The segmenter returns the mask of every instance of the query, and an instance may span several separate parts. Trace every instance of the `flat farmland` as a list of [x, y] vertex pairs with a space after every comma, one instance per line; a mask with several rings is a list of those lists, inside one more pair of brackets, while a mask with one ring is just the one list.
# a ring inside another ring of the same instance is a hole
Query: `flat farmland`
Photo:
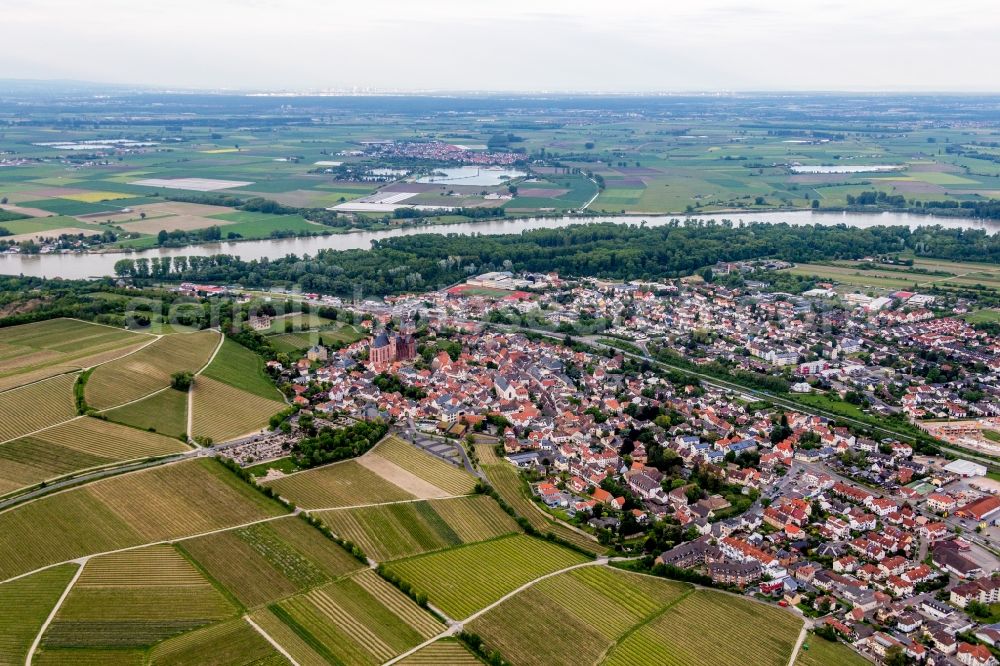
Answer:
[[239, 618], [219, 623], [190, 632], [159, 643], [148, 652], [149, 663], [159, 666], [201, 666], [205, 664], [230, 665], [279, 666], [289, 663], [271, 644], [243, 619]]
[[[693, 588], [687, 584], [641, 576], [608, 567], [595, 566], [577, 569], [543, 580], [504, 602], [472, 622], [468, 629], [482, 636], [489, 649], [499, 650], [504, 657], [518, 664], [561, 664], [598, 663], [615, 642], [636, 626], [650, 619], [691, 592]], [[530, 631], [524, 631], [521, 622], [526, 617], [534, 618]]]
[[543, 575], [589, 561], [583, 555], [546, 541], [524, 535], [513, 535], [490, 541], [476, 543], [401, 560], [386, 565], [386, 569], [412, 585], [415, 590], [427, 594], [430, 602], [453, 618], [465, 618], [523, 585]]
[[415, 499], [414, 495], [393, 484], [351, 459], [291, 475], [266, 483], [281, 496], [298, 505], [316, 509], [365, 505]]
[[46, 650], [74, 648], [124, 648], [147, 647], [161, 640], [235, 615], [236, 608], [171, 545], [159, 545], [142, 549], [98, 557], [90, 560], [42, 638], [41, 649]]
[[222, 442], [258, 431], [267, 425], [270, 417], [286, 407], [285, 403], [274, 399], [264, 398], [202, 375], [196, 378], [192, 390], [192, 433], [194, 437], [204, 436], [209, 437], [215, 442]]
[[717, 592], [697, 590], [648, 623], [641, 626], [621, 640], [611, 651], [604, 663], [610, 666], [680, 666], [698, 662], [710, 653], [714, 664], [738, 666], [744, 664], [783, 666], [788, 662], [802, 624], [802, 620], [780, 609]]
[[202, 331], [196, 333], [168, 335], [135, 353], [123, 358], [98, 367], [89, 378], [85, 392], [88, 405], [101, 410], [109, 409], [143, 397], [169, 386], [171, 373], [182, 371], [197, 372], [206, 364], [220, 341], [219, 333], [215, 331]]
[[317, 516], [327, 524], [334, 533], [357, 544], [368, 556], [378, 561], [387, 561], [471, 542], [486, 540], [519, 531], [517, 523], [506, 514], [493, 499], [486, 496], [473, 496], [451, 499], [403, 503], [370, 507], [319, 512]]
[[215, 580], [229, 591], [247, 608], [256, 608], [313, 588], [365, 567], [317, 530], [300, 519], [290, 517], [183, 541], [180, 547]]
[[[331, 663], [376, 665], [388, 660], [443, 631], [444, 626], [399, 591], [369, 569], [352, 576], [271, 606], [269, 610], [308, 645], [311, 653], [302, 660], [306, 663], [319, 658]], [[294, 650], [291, 654], [299, 661], [299, 656]]]
[[[487, 445], [477, 447], [482, 462], [481, 467], [490, 483], [505, 502], [511, 506], [518, 515], [528, 520], [530, 524], [542, 534], [552, 533], [556, 536], [596, 554], [603, 553], [606, 549], [597, 542], [597, 540], [561, 524], [550, 518], [528, 497], [528, 490], [524, 481], [513, 466], [495, 456]], [[500, 462], [487, 463], [488, 460], [500, 460]]]
[[0, 413], [3, 417], [0, 421], [0, 442], [14, 439], [69, 420], [76, 416], [73, 386], [77, 378], [77, 374], [65, 374], [31, 384], [6, 391], [0, 393]]
[[394, 436], [390, 436], [375, 446], [368, 455], [380, 457], [407, 471], [450, 494], [457, 495], [470, 493], [475, 485], [475, 478], [466, 471], [439, 459]]
[[6, 665], [23, 664], [34, 639], [51, 611], [78, 569], [77, 564], [68, 564], [43, 571], [21, 579], [0, 585], [0, 664]]
[[88, 485], [47, 496], [0, 512], [0, 532], [8, 536], [0, 545], [0, 579], [5, 579], [43, 567], [83, 556], [169, 539], [177, 539], [217, 529], [223, 529], [281, 515], [285, 510], [256, 492], [215, 461], [201, 458], [101, 480]]
[[187, 446], [175, 439], [88, 417], [81, 417], [36, 433], [31, 436], [0, 444], [0, 494], [74, 472], [111, 463], [179, 453], [188, 450]]
[[150, 430], [171, 437], [186, 437], [187, 425], [188, 394], [170, 388], [156, 393], [146, 398], [102, 413], [110, 420], [144, 430]]

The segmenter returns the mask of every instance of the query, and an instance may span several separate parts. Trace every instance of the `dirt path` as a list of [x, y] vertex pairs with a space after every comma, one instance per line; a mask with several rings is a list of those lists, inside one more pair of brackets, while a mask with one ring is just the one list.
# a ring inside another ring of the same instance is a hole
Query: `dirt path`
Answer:
[[85, 557], [73, 561], [78, 563], [79, 567], [42, 625], [28, 651], [25, 661], [25, 666], [31, 666], [34, 653], [38, 648], [44, 634], [81, 575], [90, 557]]
[[[186, 433], [189, 444], [201, 448], [194, 440], [192, 431], [193, 425], [193, 407], [194, 387], [190, 386], [188, 391], [187, 400], [187, 416]], [[213, 353], [206, 363], [194, 374], [194, 377], [200, 376], [210, 365], [214, 360], [221, 349], [225, 341], [225, 335], [219, 330], [220, 339]]]
[[261, 627], [257, 624], [248, 616], [244, 616], [243, 619], [254, 629], [283, 656], [294, 666], [300, 666], [298, 662], [275, 640]]

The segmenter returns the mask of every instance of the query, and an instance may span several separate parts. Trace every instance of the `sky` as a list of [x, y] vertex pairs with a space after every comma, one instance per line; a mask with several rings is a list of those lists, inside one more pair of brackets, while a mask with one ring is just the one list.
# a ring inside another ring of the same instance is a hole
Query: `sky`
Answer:
[[180, 88], [284, 90], [635, 92], [804, 90], [1000, 92], [1000, 2], [996, 0], [656, 0], [68, 0], [3, 0], [3, 47], [0, 51], [0, 79], [61, 79]]

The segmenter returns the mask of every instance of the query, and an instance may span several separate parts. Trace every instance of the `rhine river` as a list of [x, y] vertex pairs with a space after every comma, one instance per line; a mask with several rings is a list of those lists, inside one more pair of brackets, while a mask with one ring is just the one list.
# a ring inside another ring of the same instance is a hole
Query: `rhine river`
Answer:
[[[283, 257], [289, 254], [313, 254], [322, 249], [370, 249], [372, 241], [419, 234], [476, 234], [491, 235], [514, 234], [537, 229], [553, 229], [578, 224], [605, 222], [638, 225], [643, 222], [652, 227], [668, 224], [672, 219], [685, 219], [679, 215], [640, 216], [549, 217], [483, 221], [444, 225], [411, 226], [377, 231], [359, 231], [311, 237], [253, 241], [224, 242], [177, 248], [152, 249], [139, 252], [94, 254], [78, 253], [34, 255], [14, 255], [0, 254], [0, 274], [73, 279], [83, 279], [114, 275], [114, 263], [123, 258], [146, 258], [174, 256], [208, 256], [218, 254], [231, 254], [246, 260]], [[900, 213], [827, 213], [807, 211], [794, 212], [732, 213], [690, 216], [694, 219], [722, 221], [787, 223], [796, 225], [815, 224], [833, 225], [840, 224], [861, 228], [882, 225], [917, 226], [938, 225], [948, 228], [983, 229], [992, 234], [1000, 231], [1000, 222], [965, 218], [946, 218]]]

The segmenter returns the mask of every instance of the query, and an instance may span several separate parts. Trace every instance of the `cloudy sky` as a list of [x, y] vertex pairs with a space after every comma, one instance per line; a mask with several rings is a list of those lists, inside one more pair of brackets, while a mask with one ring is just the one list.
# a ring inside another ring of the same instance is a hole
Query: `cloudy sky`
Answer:
[[929, 90], [1000, 91], [1000, 0], [988, 0], [600, 0], [3, 0], [0, 78], [65, 79], [175, 87], [300, 90], [367, 88], [392, 90], [599, 91], [780, 90]]

